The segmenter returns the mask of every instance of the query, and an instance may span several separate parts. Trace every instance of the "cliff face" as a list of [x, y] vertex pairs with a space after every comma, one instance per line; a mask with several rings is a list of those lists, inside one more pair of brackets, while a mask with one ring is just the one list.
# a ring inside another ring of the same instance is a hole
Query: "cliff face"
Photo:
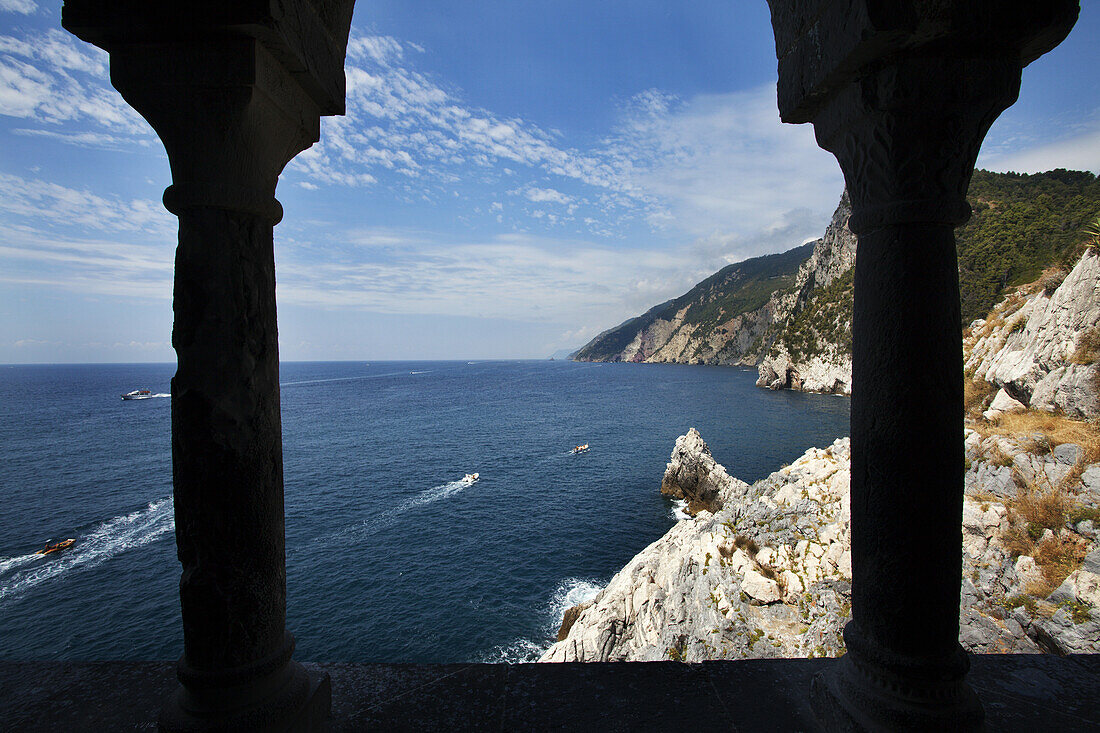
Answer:
[[851, 210], [846, 191], [822, 239], [815, 243], [814, 253], [798, 273], [798, 291], [785, 317], [775, 325], [776, 334], [766, 355], [760, 363], [757, 385], [774, 389], [788, 388], [805, 391], [851, 394], [851, 325], [853, 302], [853, 278], [857, 241], [847, 225]]
[[682, 296], [659, 305], [647, 312], [599, 335], [580, 350], [574, 357], [577, 361], [690, 363], [695, 364], [735, 364], [743, 361], [775, 319], [775, 311], [788, 299], [800, 265], [812, 254], [812, 245], [804, 245], [780, 254], [754, 258], [728, 266], [698, 284]]
[[[661, 538], [639, 553], [591, 602], [570, 609], [558, 640], [539, 661], [635, 661], [836, 656], [845, 650], [840, 630], [850, 617], [851, 593], [849, 440], [842, 439], [825, 449], [811, 449], [792, 464], [751, 486], [726, 475], [694, 429], [678, 440], [666, 473], [666, 483], [705, 473], [722, 507], [676, 524]], [[987, 480], [969, 480], [963, 510], [963, 573], [960, 642], [975, 653], [1100, 652], [1100, 550], [1092, 520], [1085, 519], [1069, 530], [1061, 519], [1034, 541], [1022, 537], [1015, 495], [991, 496]], [[1060, 445], [1048, 459], [1029, 454], [1015, 443], [1016, 456], [1029, 456], [1041, 464], [1069, 460], [1076, 470], [1067, 474], [1082, 505], [1095, 513], [1100, 499], [1100, 463], [1091, 463], [1081, 446]], [[966, 454], [974, 466], [994, 468], [1006, 437], [983, 437], [969, 430]], [[1077, 567], [1068, 573], [1058, 565], [1069, 556]]]
[[[1054, 282], [1019, 288], [998, 304], [987, 318], [974, 321], [964, 334], [965, 369], [975, 378], [987, 381], [1021, 404], [1045, 411], [1059, 411], [1071, 417], [1091, 419], [1100, 417], [1100, 255], [1090, 247], [1062, 282], [1052, 289]], [[1013, 406], [998, 395], [1006, 408]]]
[[[784, 375], [782, 387], [801, 384], [803, 389], [821, 391], [845, 391], [844, 365], [850, 375], [850, 342], [844, 338], [849, 329], [851, 308], [850, 274], [855, 254], [855, 238], [846, 228], [850, 207], [845, 193], [823, 238], [781, 254], [747, 260], [724, 268], [683, 295], [603, 333], [579, 351], [575, 358], [580, 361], [605, 361], [759, 365], [766, 355], [773, 371]], [[821, 369], [837, 375], [827, 388], [813, 386], [828, 381], [826, 376], [812, 376], [807, 382], [800, 374], [817, 375], [810, 364], [829, 364]]]

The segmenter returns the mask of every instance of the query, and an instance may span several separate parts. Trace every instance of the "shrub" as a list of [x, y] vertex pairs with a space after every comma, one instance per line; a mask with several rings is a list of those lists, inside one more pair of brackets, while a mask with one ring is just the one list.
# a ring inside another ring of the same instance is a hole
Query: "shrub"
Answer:
[[1005, 598], [1003, 605], [1009, 609], [1014, 609], [1023, 606], [1032, 614], [1034, 614], [1037, 606], [1036, 598], [1023, 594], [1019, 594]]
[[1045, 269], [1039, 279], [1039, 284], [1047, 296], [1052, 295], [1055, 290], [1062, 284], [1068, 274], [1062, 267], [1051, 267]]
[[975, 419], [979, 418], [987, 402], [994, 392], [994, 386], [985, 380], [969, 379], [964, 384], [964, 410], [967, 415]]
[[1100, 326], [1094, 326], [1083, 334], [1076, 347], [1075, 351], [1070, 359], [1071, 363], [1082, 365], [1096, 364], [1100, 363]]
[[735, 547], [744, 550], [754, 558], [760, 549], [757, 543], [751, 538], [746, 537], [742, 535], [735, 535], [733, 542]]
[[1077, 506], [1070, 510], [1069, 515], [1070, 520], [1075, 524], [1088, 520], [1096, 524], [1100, 524], [1100, 508], [1093, 507]]
[[1091, 608], [1089, 604], [1067, 599], [1058, 603], [1059, 607], [1069, 610], [1071, 618], [1075, 624], [1080, 624], [1085, 623], [1091, 620]]

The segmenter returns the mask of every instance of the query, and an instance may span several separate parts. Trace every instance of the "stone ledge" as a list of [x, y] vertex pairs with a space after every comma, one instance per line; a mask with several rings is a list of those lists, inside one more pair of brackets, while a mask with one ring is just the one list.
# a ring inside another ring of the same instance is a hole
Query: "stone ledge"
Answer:
[[[810, 678], [831, 663], [827, 659], [710, 661], [691, 665], [668, 662], [646, 663], [491, 665], [307, 664], [311, 668], [332, 676], [334, 732], [369, 729], [406, 730], [686, 730], [701, 726], [745, 730], [816, 730], [807, 701]], [[160, 704], [176, 685], [173, 662], [22, 662], [0, 661], [0, 704], [7, 729], [25, 731], [155, 730]], [[1100, 729], [1100, 702], [1094, 696], [1100, 685], [1100, 654], [1057, 657], [1042, 655], [973, 655], [969, 680], [985, 705], [988, 730], [1032, 732], [1037, 730], [1088, 731]]]

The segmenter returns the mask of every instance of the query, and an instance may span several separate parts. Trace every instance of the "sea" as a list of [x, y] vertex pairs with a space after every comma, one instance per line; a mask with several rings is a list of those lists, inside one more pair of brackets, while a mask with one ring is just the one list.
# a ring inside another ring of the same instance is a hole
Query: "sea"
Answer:
[[[757, 389], [755, 371], [728, 367], [576, 363], [567, 361], [382, 362], [282, 363], [280, 370], [285, 482], [288, 627], [298, 639], [296, 658], [308, 661], [443, 663], [534, 661], [552, 643], [565, 609], [595, 595], [626, 562], [678, 522], [676, 506], [658, 492], [676, 438], [695, 426], [730, 475], [752, 482], [791, 462], [809, 447], [826, 445], [848, 433], [849, 398]], [[0, 365], [0, 658], [18, 660], [176, 659], [183, 649], [172, 504], [170, 437], [170, 364]], [[35, 554], [46, 542], [75, 538], [71, 549], [47, 556]], [[119, 395], [142, 387], [153, 391], [151, 399], [124, 402]], [[575, 456], [570, 449], [586, 442], [591, 449]], [[464, 484], [464, 474], [476, 472], [480, 480]]]

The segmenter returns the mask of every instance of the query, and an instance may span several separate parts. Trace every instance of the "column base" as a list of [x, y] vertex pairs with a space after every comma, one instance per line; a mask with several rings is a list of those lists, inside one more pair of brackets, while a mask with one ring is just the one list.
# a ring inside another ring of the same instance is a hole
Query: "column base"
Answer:
[[[277, 660], [285, 654], [284, 663], [267, 673], [241, 681], [240, 669], [217, 675], [198, 675], [181, 663], [179, 676], [183, 682], [165, 703], [159, 718], [159, 730], [165, 733], [212, 733], [216, 731], [253, 731], [269, 733], [324, 733], [328, 731], [331, 708], [331, 682], [328, 674], [308, 671], [300, 664], [289, 659], [289, 652], [285, 647], [273, 657]], [[293, 639], [287, 634], [289, 650], [293, 650]]]
[[[810, 697], [811, 707], [818, 722], [825, 731], [850, 733], [908, 731], [984, 731], [984, 711], [977, 696], [964, 679], [968, 663], [963, 652], [961, 673], [957, 663], [930, 664], [925, 660], [915, 660], [909, 670], [912, 674], [900, 674], [896, 665], [879, 666], [849, 645], [848, 653], [837, 661], [829, 671], [815, 676], [811, 682]], [[855, 634], [851, 622], [845, 630], [845, 639], [850, 642]], [[868, 642], [864, 640], [858, 646], [866, 646]]]

